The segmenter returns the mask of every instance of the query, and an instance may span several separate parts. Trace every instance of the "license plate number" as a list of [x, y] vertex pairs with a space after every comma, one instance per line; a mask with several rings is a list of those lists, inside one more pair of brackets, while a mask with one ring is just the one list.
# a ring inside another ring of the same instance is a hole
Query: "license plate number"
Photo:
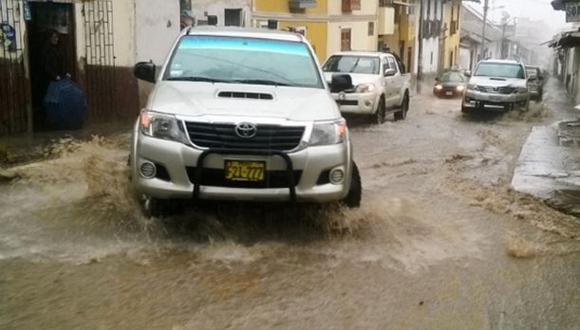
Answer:
[[453, 92], [449, 91], [448, 91], [444, 94], [448, 96], [449, 96], [453, 95]]
[[265, 180], [265, 176], [266, 166], [265, 162], [257, 161], [248, 161], [226, 160], [224, 168], [225, 168], [225, 180], [238, 181], [260, 182]]

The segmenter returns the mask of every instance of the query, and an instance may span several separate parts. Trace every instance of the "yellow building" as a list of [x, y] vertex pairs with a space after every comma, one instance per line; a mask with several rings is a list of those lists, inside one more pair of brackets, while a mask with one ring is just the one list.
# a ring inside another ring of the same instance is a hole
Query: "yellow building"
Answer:
[[397, 54], [405, 65], [408, 71], [412, 71], [415, 65], [415, 55], [417, 20], [417, 10], [413, 1], [408, 0], [406, 1], [399, 1], [395, 3], [385, 2], [388, 4], [379, 7], [379, 44], [381, 48], [387, 47], [393, 52]]
[[439, 65], [444, 71], [452, 68], [458, 65], [460, 38], [460, 24], [461, 2], [460, 0], [453, 0], [445, 3], [444, 6], [444, 34], [442, 52], [444, 53], [439, 57], [444, 61]]
[[328, 56], [335, 52], [343, 50], [377, 50], [377, 26], [378, 20], [377, 16], [378, 0], [346, 0], [342, 1], [334, 0], [254, 0], [252, 17], [255, 27], [269, 28], [276, 28], [282, 30], [294, 30], [305, 35], [313, 47], [319, 60], [324, 62]]

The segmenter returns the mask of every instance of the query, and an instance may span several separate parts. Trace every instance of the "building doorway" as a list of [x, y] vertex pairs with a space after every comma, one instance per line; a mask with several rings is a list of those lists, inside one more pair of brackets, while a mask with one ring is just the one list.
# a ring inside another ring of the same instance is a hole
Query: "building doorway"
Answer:
[[[70, 75], [73, 81], [78, 81], [74, 11], [73, 3], [35, 2], [30, 1], [30, 7], [31, 19], [27, 22], [31, 89], [31, 97], [35, 131], [50, 129], [47, 125], [42, 104], [50, 80], [50, 76], [56, 74], [60, 76]], [[56, 35], [57, 42], [51, 40]], [[45, 56], [49, 51], [52, 56]]]

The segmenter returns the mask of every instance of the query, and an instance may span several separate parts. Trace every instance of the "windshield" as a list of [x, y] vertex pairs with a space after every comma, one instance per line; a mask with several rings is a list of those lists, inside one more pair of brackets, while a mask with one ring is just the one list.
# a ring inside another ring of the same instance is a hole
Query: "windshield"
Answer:
[[164, 78], [166, 80], [197, 81], [257, 84], [302, 87], [323, 88], [317, 67], [309, 49], [306, 44], [299, 42], [246, 38], [213, 36], [185, 36], [181, 40], [172, 57]]
[[338, 56], [336, 55], [329, 58], [323, 67], [323, 71], [328, 72], [349, 73], [368, 74], [372, 74], [376, 75], [379, 74], [380, 68], [380, 61], [378, 57], [362, 56]]
[[442, 75], [440, 79], [441, 82], [464, 82], [464, 75], [458, 72], [450, 72]]
[[522, 66], [518, 64], [504, 63], [481, 63], [478, 67], [475, 76], [492, 77], [506, 78], [525, 79], [525, 74], [524, 70]]

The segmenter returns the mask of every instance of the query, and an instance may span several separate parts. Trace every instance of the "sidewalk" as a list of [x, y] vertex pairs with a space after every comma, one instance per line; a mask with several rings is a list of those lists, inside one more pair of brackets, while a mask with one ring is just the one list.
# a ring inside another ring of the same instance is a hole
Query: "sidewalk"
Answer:
[[[551, 100], [547, 100], [547, 104], [557, 111], [556, 116], [560, 121], [548, 126], [542, 126], [534, 127], [522, 149], [512, 180], [512, 187], [517, 191], [531, 195], [544, 201], [548, 205], [565, 213], [580, 217], [580, 121], [573, 120], [560, 120], [563, 118], [572, 118], [580, 116], [580, 111], [576, 114], [571, 110], [572, 106], [566, 100], [561, 90], [554, 90], [557, 95], [553, 95]], [[552, 87], [557, 87], [552, 83]]]

